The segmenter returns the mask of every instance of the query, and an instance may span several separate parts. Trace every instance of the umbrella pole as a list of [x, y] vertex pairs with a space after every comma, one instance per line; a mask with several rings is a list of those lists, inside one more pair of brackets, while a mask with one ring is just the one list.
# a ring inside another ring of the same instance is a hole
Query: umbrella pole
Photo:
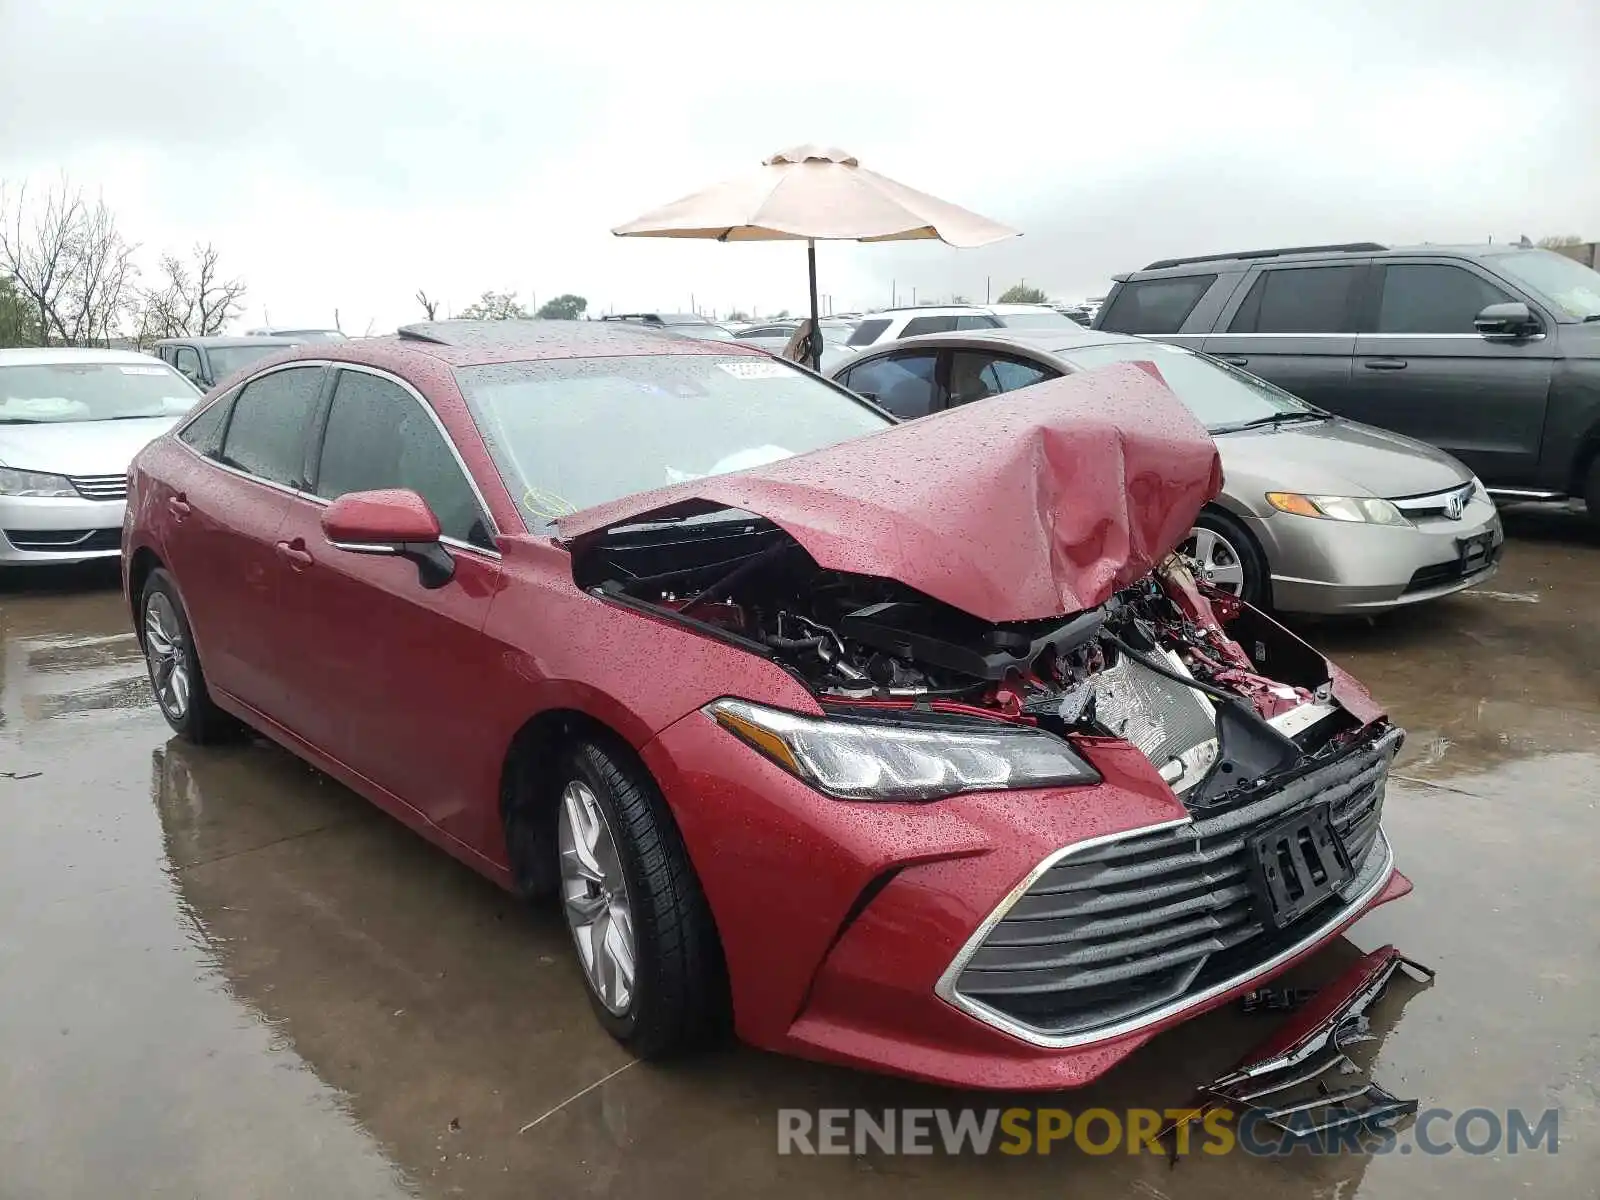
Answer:
[[819, 321], [815, 239], [808, 239], [808, 253], [811, 329], [808, 348], [808, 357], [813, 371], [820, 371], [820, 356], [822, 343]]

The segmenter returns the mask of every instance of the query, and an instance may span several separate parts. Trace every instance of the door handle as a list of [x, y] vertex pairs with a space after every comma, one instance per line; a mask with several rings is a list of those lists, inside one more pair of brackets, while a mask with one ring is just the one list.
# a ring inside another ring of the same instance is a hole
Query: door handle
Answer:
[[183, 493], [179, 493], [167, 499], [168, 509], [176, 519], [181, 520], [193, 510]]
[[275, 544], [278, 556], [288, 562], [292, 568], [298, 570], [311, 565], [314, 561], [312, 554], [304, 548], [304, 542], [297, 538], [295, 543], [281, 541]]
[[1247, 365], [1249, 360], [1247, 356], [1229, 355], [1220, 356], [1222, 361], [1228, 364], [1241, 367]]
[[1407, 364], [1406, 360], [1390, 358], [1367, 359], [1363, 364], [1366, 369], [1375, 370], [1402, 370], [1406, 368]]

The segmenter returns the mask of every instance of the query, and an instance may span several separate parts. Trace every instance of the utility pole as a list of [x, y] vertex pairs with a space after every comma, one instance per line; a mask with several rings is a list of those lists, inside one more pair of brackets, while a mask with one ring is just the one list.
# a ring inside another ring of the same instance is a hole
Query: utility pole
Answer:
[[912, 286], [912, 305], [914, 308], [917, 304], [917, 289], [915, 285]]
[[985, 302], [986, 306], [990, 303], [991, 285], [991, 277], [986, 276], [985, 287]]

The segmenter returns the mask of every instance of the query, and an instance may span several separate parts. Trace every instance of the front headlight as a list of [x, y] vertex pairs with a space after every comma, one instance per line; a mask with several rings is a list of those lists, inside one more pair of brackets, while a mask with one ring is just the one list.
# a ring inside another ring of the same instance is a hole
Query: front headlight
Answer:
[[0, 466], [0, 495], [19, 497], [52, 498], [75, 497], [79, 495], [65, 476], [22, 470]]
[[844, 800], [924, 801], [971, 791], [1084, 785], [1099, 782], [1101, 776], [1063, 740], [1045, 732], [1020, 726], [999, 725], [992, 731], [959, 724], [948, 728], [801, 716], [739, 700], [722, 699], [705, 709], [721, 726], [819, 791]]
[[1409, 526], [1410, 522], [1392, 502], [1379, 498], [1347, 497], [1314, 495], [1280, 492], [1268, 492], [1265, 499], [1276, 510], [1290, 514], [1341, 521], [1396, 526]]

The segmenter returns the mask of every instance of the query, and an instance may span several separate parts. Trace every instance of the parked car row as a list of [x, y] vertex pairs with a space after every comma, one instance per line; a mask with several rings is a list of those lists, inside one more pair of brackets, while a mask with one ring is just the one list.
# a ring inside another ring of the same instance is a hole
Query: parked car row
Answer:
[[1600, 272], [1550, 251], [1514, 245], [1386, 247], [1373, 243], [1268, 250], [1163, 260], [1119, 279], [1096, 323], [1096, 329], [1151, 337], [1196, 349], [1264, 378], [1322, 409], [1432, 443], [1461, 460], [1501, 497], [1538, 500], [1581, 499], [1600, 522]]

